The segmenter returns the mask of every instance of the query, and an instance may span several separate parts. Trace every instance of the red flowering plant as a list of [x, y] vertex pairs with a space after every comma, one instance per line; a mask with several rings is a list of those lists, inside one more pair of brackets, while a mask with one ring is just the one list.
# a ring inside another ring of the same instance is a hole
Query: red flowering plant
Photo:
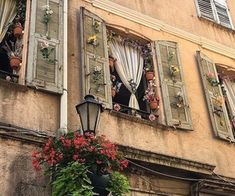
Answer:
[[118, 150], [117, 146], [109, 141], [104, 135], [100, 136], [95, 136], [91, 134], [87, 133], [84, 135], [82, 135], [77, 132], [69, 132], [67, 135], [56, 138], [49, 138], [47, 142], [44, 146], [41, 151], [33, 152], [32, 157], [32, 163], [35, 170], [40, 170], [41, 166], [45, 166], [49, 172], [53, 172], [62, 168], [66, 167], [69, 163], [73, 162], [77, 162], [84, 165], [91, 171], [100, 175], [113, 172], [111, 171], [121, 171], [128, 166], [128, 162], [122, 155]]
[[[32, 163], [35, 170], [40, 170], [43, 166], [47, 175], [52, 175], [52, 196], [63, 195], [82, 195], [86, 196], [101, 195], [107, 195], [110, 191], [114, 195], [120, 195], [128, 192], [129, 188], [129, 184], [127, 178], [122, 174], [117, 171], [121, 171], [128, 166], [128, 162], [118, 150], [117, 146], [109, 141], [105, 136], [95, 136], [89, 133], [82, 135], [77, 132], [69, 132], [69, 133], [58, 138], [49, 138], [46, 143], [40, 151], [33, 152], [32, 157]], [[108, 181], [107, 182], [102, 189], [98, 188], [95, 182], [96, 177], [93, 176], [101, 176], [99, 177], [107, 176]]]

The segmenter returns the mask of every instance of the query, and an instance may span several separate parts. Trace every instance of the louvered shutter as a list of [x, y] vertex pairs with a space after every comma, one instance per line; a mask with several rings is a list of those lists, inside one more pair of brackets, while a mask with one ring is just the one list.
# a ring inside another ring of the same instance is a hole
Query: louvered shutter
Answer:
[[[27, 71], [27, 85], [35, 87], [35, 88], [57, 93], [62, 93], [63, 88], [62, 84], [63, 62], [63, 30], [63, 0], [32, 0], [30, 23], [29, 51]], [[44, 9], [47, 4], [53, 12], [50, 20], [47, 25], [43, 21], [45, 11]], [[44, 57], [42, 51], [43, 44], [49, 45], [48, 49], [49, 53], [48, 59]]]
[[200, 52], [198, 50], [197, 55], [198, 65], [203, 85], [204, 91], [206, 98], [209, 112], [213, 129], [216, 135], [217, 136], [221, 138], [230, 140], [234, 140], [230, 123], [227, 112], [226, 107], [224, 102], [219, 100], [223, 100], [223, 97], [221, 88], [219, 84], [217, 85], [216, 83], [212, 85], [208, 78], [208, 74], [212, 75], [216, 78], [217, 82], [218, 80], [216, 69], [214, 63], [206, 56]]
[[[81, 8], [81, 13], [80, 17], [81, 21], [81, 34], [82, 56], [82, 62], [81, 62], [83, 73], [83, 96], [90, 94], [94, 96], [106, 106], [104, 107], [110, 108], [112, 107], [111, 88], [110, 76], [108, 62], [107, 38], [106, 33], [106, 27], [104, 22], [101, 18], [90, 12], [84, 8]], [[88, 42], [92, 37], [97, 39], [94, 44]]]
[[209, 18], [207, 19], [215, 20], [214, 14], [213, 11], [212, 0], [197, 0], [197, 4], [199, 12], [199, 16], [202, 17]]
[[[161, 87], [163, 96], [162, 99], [164, 107], [165, 112], [165, 116], [167, 125], [171, 126], [175, 126], [186, 129], [192, 129], [192, 125], [190, 111], [188, 102], [184, 85], [184, 80], [181, 63], [180, 62], [178, 48], [176, 42], [161, 41], [157, 41], [156, 44], [157, 52], [156, 50], [157, 55], [158, 65], [159, 70]], [[179, 71], [172, 76], [171, 71], [172, 66], [176, 68]]]
[[215, 1], [215, 6], [217, 14], [218, 20], [218, 21], [220, 24], [229, 28], [232, 28], [229, 15], [227, 7], [220, 4], [216, 2]]

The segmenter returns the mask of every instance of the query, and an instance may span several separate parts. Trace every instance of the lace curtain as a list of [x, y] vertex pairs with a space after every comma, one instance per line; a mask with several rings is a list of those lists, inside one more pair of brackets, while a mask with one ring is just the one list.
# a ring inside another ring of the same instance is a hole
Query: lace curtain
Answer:
[[10, 23], [12, 22], [16, 15], [16, 0], [0, 0], [0, 43], [2, 42], [3, 38], [4, 38], [7, 31]]
[[139, 106], [138, 101], [135, 95], [137, 89], [140, 83], [143, 71], [143, 57], [139, 48], [135, 47], [134, 47], [130, 44], [124, 42], [117, 39], [112, 39], [109, 44], [113, 57], [117, 60], [115, 66], [115, 68], [120, 78], [125, 86], [131, 93], [130, 99], [129, 102], [129, 107], [136, 109], [139, 109]]
[[225, 91], [226, 89], [227, 103], [230, 115], [232, 118], [232, 122], [234, 129], [235, 127], [235, 82], [229, 80], [229, 79], [225, 79], [223, 80]]

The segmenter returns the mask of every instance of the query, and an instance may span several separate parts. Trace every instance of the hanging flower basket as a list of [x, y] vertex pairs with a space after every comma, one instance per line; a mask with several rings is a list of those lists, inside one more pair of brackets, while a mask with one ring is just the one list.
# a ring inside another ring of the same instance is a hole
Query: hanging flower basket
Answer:
[[147, 71], [146, 74], [146, 79], [149, 81], [154, 79], [154, 72], [152, 71]]
[[33, 158], [32, 163], [35, 170], [40, 170], [42, 165], [46, 170], [46, 174], [54, 176], [52, 183], [52, 188], [53, 192], [52, 195], [72, 195], [79, 192], [82, 195], [95, 195], [92, 193], [98, 193], [99, 195], [106, 196], [110, 191], [115, 195], [121, 195], [129, 191], [129, 184], [127, 178], [120, 173], [118, 173], [128, 166], [128, 162], [118, 150], [116, 145], [107, 140], [105, 136], [97, 136], [87, 133], [85, 135], [81, 135], [77, 132], [69, 132], [67, 135], [56, 138], [49, 138], [47, 142], [41, 150], [33, 153], [32, 156]]
[[19, 70], [20, 66], [20, 63], [23, 61], [19, 58], [14, 56], [10, 58], [10, 65], [13, 70]]
[[23, 32], [23, 28], [21, 24], [19, 23], [17, 23], [14, 27], [13, 31], [14, 37], [18, 38], [22, 36]]
[[159, 107], [158, 102], [157, 100], [152, 100], [150, 103], [150, 108], [151, 110], [155, 110], [158, 109], [158, 105]]

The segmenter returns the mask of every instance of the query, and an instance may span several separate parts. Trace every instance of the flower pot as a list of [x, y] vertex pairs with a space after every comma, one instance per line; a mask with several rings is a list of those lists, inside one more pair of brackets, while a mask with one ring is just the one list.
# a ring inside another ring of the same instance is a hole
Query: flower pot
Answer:
[[13, 33], [16, 38], [17, 38], [21, 37], [23, 33], [22, 34], [23, 30], [23, 27], [19, 24], [15, 25], [15, 26], [13, 30]]
[[109, 66], [112, 73], [114, 70], [114, 61], [116, 61], [112, 58], [109, 58]]
[[10, 65], [13, 70], [18, 70], [20, 66], [21, 60], [20, 58], [16, 57], [11, 57], [10, 60]]
[[97, 193], [98, 195], [107, 196], [109, 193], [106, 189], [110, 180], [110, 176], [108, 174], [106, 175], [98, 175], [93, 173], [89, 173], [87, 174], [91, 181], [92, 186], [94, 187], [93, 192]]
[[114, 89], [111, 90], [112, 97], [115, 97], [116, 93], [116, 90]]
[[146, 73], [146, 78], [149, 82], [149, 80], [153, 80], [154, 76], [154, 72], [150, 71], [149, 71], [147, 72]]
[[158, 101], [156, 100], [154, 100], [150, 102], [150, 109], [155, 110], [158, 108]]

